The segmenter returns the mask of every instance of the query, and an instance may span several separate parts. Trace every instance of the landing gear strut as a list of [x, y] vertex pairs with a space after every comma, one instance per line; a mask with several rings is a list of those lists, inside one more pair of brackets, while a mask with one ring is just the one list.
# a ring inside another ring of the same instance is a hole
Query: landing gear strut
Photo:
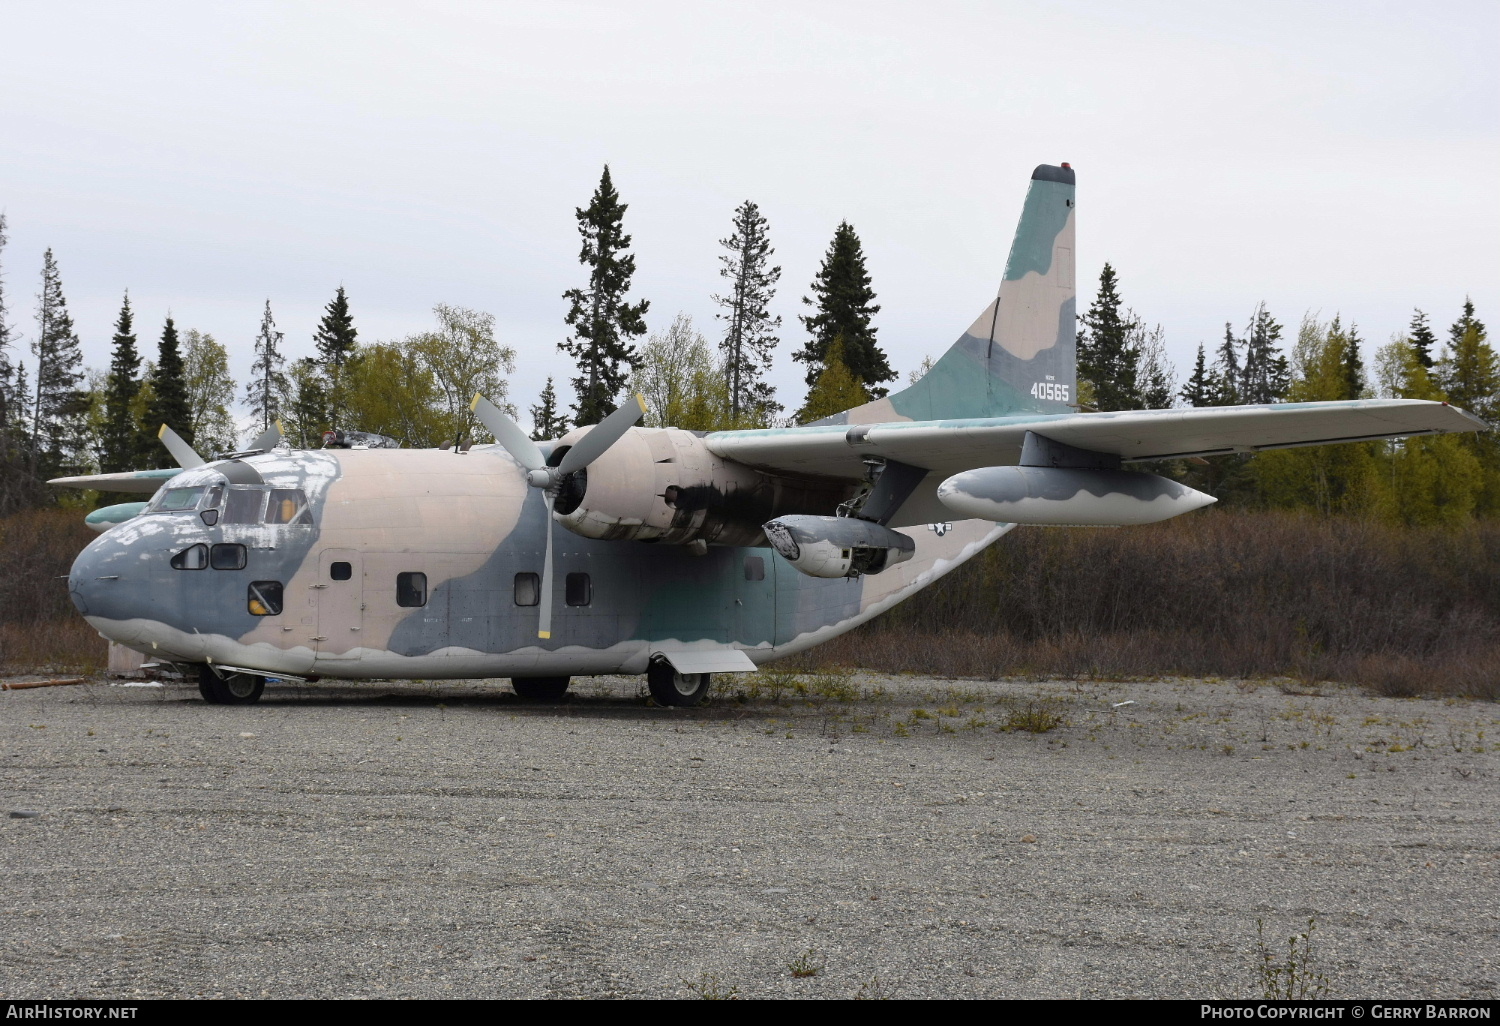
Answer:
[[667, 660], [658, 658], [650, 663], [647, 673], [647, 684], [653, 698], [659, 705], [684, 707], [697, 706], [708, 693], [710, 682], [709, 673], [687, 674], [679, 673]]
[[205, 665], [199, 668], [199, 688], [204, 701], [210, 704], [239, 705], [253, 704], [261, 698], [266, 678], [248, 673], [228, 671], [216, 672], [211, 666]]

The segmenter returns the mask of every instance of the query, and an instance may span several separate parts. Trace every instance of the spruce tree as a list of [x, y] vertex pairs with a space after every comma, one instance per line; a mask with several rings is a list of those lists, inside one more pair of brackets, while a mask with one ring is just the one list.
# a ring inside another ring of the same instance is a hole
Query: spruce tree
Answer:
[[76, 456], [83, 444], [83, 419], [87, 403], [79, 387], [83, 380], [81, 347], [62, 292], [59, 269], [50, 248], [44, 254], [43, 280], [38, 309], [38, 334], [31, 347], [37, 362], [35, 394], [32, 405], [33, 423], [31, 464], [35, 475], [45, 479], [65, 469], [76, 469]]
[[1214, 367], [1214, 373], [1216, 384], [1216, 396], [1213, 405], [1226, 406], [1240, 403], [1240, 387], [1243, 376], [1238, 354], [1239, 343], [1233, 334], [1231, 322], [1226, 322], [1224, 336], [1217, 351]]
[[1194, 370], [1178, 395], [1192, 407], [1212, 406], [1211, 380], [1207, 369], [1204, 345], [1200, 342], [1198, 346]]
[[1117, 290], [1117, 276], [1112, 266], [1106, 263], [1101, 273], [1098, 293], [1088, 311], [1081, 319], [1082, 324], [1077, 341], [1078, 374], [1093, 384], [1095, 408], [1101, 412], [1144, 408], [1138, 383], [1139, 350], [1130, 344], [1135, 319], [1121, 313], [1122, 303]]
[[628, 207], [619, 201], [607, 164], [588, 207], [574, 209], [582, 242], [579, 261], [590, 269], [587, 288], [569, 290], [562, 295], [572, 303], [564, 322], [574, 330], [572, 336], [560, 344], [560, 348], [577, 361], [579, 374], [573, 381], [578, 400], [574, 408], [577, 425], [595, 424], [617, 408], [615, 399], [624, 384], [636, 356], [629, 340], [646, 332], [644, 318], [649, 302], [628, 303], [626, 298], [635, 269], [635, 256], [626, 252], [632, 238], [623, 232], [623, 216]]
[[1456, 351], [1460, 345], [1466, 333], [1472, 328], [1476, 330], [1478, 339], [1482, 342], [1487, 338], [1486, 326], [1475, 317], [1475, 308], [1471, 298], [1466, 296], [1461, 317], [1450, 327], [1450, 348]]
[[1244, 340], [1245, 356], [1240, 378], [1240, 402], [1258, 404], [1274, 403], [1282, 400], [1291, 381], [1288, 364], [1278, 345], [1283, 329], [1269, 313], [1263, 300], [1253, 312]]
[[140, 371], [140, 358], [133, 329], [133, 315], [126, 291], [115, 327], [111, 362], [104, 398], [104, 419], [101, 442], [101, 470], [105, 472], [122, 472], [138, 468], [144, 455], [140, 430], [132, 409], [141, 386]]
[[[1352, 321], [1348, 332], [1343, 335], [1343, 386], [1345, 399], [1361, 399], [1364, 389], [1363, 361], [1360, 350], [1361, 341], [1357, 332], [1357, 326]], [[1336, 315], [1332, 332], [1338, 334], [1339, 319]]]
[[553, 378], [549, 376], [543, 389], [540, 394], [538, 404], [530, 407], [534, 428], [530, 437], [538, 442], [559, 438], [568, 431], [568, 423], [558, 406], [554, 382]]
[[1433, 353], [1437, 345], [1437, 339], [1429, 324], [1427, 315], [1421, 309], [1414, 309], [1414, 313], [1409, 329], [1408, 338], [1415, 351], [1417, 359], [1425, 369], [1431, 369], [1435, 363]]
[[843, 341], [843, 364], [871, 398], [880, 398], [889, 392], [879, 384], [897, 377], [876, 340], [877, 330], [870, 321], [881, 308], [873, 302], [875, 298], [860, 241], [853, 228], [845, 220], [838, 227], [810, 289], [816, 298], [803, 297], [803, 303], [816, 309], [817, 313], [799, 317], [813, 337], [792, 358], [809, 366], [804, 380], [810, 386], [816, 385], [825, 367], [828, 348], [837, 337]]
[[[0, 463], [8, 464], [8, 457], [11, 450], [11, 430], [16, 421], [16, 381], [17, 369], [10, 352], [14, 342], [5, 296], [3, 270], [0, 270]], [[8, 241], [5, 213], [0, 212], [0, 258]]]
[[255, 358], [252, 364], [252, 376], [246, 387], [246, 401], [257, 423], [257, 433], [268, 429], [276, 422], [287, 391], [287, 381], [283, 368], [285, 361], [280, 349], [284, 334], [276, 329], [268, 298], [264, 308], [261, 327], [254, 343]]
[[721, 345], [729, 394], [731, 423], [739, 424], [743, 418], [766, 424], [782, 408], [774, 400], [774, 387], [763, 379], [770, 366], [782, 318], [770, 315], [768, 308], [781, 273], [780, 266], [767, 266], [774, 249], [769, 245], [768, 223], [754, 202], [747, 200], [735, 210], [732, 234], [719, 242], [728, 252], [720, 255], [722, 276], [732, 282], [728, 295], [712, 297], [726, 311], [716, 316], [728, 323]]
[[344, 287], [340, 284], [334, 297], [327, 306], [314, 337], [321, 365], [327, 380], [326, 389], [328, 410], [318, 418], [325, 419], [334, 428], [342, 427], [342, 416], [345, 403], [343, 392], [344, 366], [355, 350], [357, 334], [349, 309]]
[[191, 445], [194, 441], [192, 412], [178, 336], [173, 319], [167, 316], [158, 347], [158, 357], [151, 375], [152, 395], [146, 411], [145, 429], [153, 439], [164, 423]]

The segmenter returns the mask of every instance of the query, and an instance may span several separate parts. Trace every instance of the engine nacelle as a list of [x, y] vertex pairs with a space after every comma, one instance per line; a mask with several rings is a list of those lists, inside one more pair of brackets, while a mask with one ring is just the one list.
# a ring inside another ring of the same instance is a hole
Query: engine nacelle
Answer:
[[[853, 494], [855, 485], [764, 474], [712, 454], [699, 435], [676, 428], [633, 428], [587, 468], [566, 478], [554, 507], [559, 523], [577, 534], [595, 539], [653, 541], [677, 545], [699, 540], [714, 544], [763, 545], [762, 523], [781, 514], [834, 508]], [[552, 463], [590, 429], [584, 427], [566, 435], [552, 453]]]
[[937, 489], [938, 500], [961, 517], [1011, 523], [1059, 526], [1124, 526], [1159, 522], [1216, 502], [1216, 498], [1155, 474], [1114, 470], [1019, 466], [1000, 466], [967, 471], [946, 479]]
[[855, 518], [807, 515], [782, 516], [763, 525], [765, 535], [777, 552], [802, 573], [819, 578], [853, 577], [862, 574], [877, 574], [891, 566], [910, 559], [914, 553], [915, 543], [910, 537], [874, 523]]

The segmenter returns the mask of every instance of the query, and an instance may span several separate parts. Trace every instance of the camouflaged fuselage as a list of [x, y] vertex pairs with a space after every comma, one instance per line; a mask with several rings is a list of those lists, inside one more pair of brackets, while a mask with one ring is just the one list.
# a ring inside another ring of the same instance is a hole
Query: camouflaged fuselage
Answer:
[[[709, 546], [701, 556], [687, 546], [587, 539], [557, 528], [552, 639], [537, 640], [537, 606], [518, 605], [517, 575], [540, 574], [544, 557], [546, 500], [503, 449], [481, 446], [465, 453], [437, 450], [325, 450], [262, 454], [237, 461], [258, 473], [268, 489], [301, 489], [307, 498], [308, 524], [205, 524], [197, 510], [145, 513], [107, 531], [80, 553], [69, 581], [75, 604], [101, 635], [161, 659], [226, 665], [302, 676], [438, 678], [529, 676], [643, 672], [654, 652], [737, 647], [758, 664], [815, 645], [872, 617], [982, 550], [1009, 528], [977, 521], [907, 528], [916, 545], [915, 558], [875, 577], [825, 580], [800, 575], [769, 547]], [[245, 546], [243, 569], [176, 569], [172, 558], [196, 545]], [[258, 581], [281, 584], [281, 611], [256, 616], [249, 588]], [[399, 605], [398, 574], [425, 575], [425, 605]], [[225, 463], [180, 474], [172, 486], [213, 485]], [[587, 574], [587, 605], [568, 605], [566, 577]]]

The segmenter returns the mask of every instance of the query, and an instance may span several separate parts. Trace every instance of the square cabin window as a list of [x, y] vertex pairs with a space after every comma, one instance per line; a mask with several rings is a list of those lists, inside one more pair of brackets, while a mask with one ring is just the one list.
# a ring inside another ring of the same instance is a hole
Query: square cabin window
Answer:
[[540, 594], [540, 585], [539, 576], [535, 573], [517, 573], [514, 580], [514, 601], [517, 606], [535, 606], [539, 604]]
[[744, 561], [744, 576], [746, 581], [763, 581], [765, 577], [765, 566], [763, 557], [757, 556], [747, 556]]
[[210, 554], [210, 565], [217, 570], [237, 570], [245, 568], [247, 557], [246, 547], [240, 544], [226, 543], [219, 543], [212, 546]]
[[592, 594], [590, 576], [586, 573], [571, 573], [566, 576], [565, 589], [565, 599], [568, 606], [582, 607], [590, 605]]
[[407, 607], [421, 607], [427, 604], [427, 580], [424, 572], [403, 572], [397, 574], [397, 592], [396, 597], [398, 606]]
[[330, 564], [329, 569], [329, 575], [331, 580], [336, 581], [349, 581], [352, 577], [352, 563], [345, 561], [335, 561]]
[[283, 597], [283, 584], [278, 581], [254, 581], [247, 588], [247, 608], [252, 615], [259, 616], [279, 615], [282, 611]]

